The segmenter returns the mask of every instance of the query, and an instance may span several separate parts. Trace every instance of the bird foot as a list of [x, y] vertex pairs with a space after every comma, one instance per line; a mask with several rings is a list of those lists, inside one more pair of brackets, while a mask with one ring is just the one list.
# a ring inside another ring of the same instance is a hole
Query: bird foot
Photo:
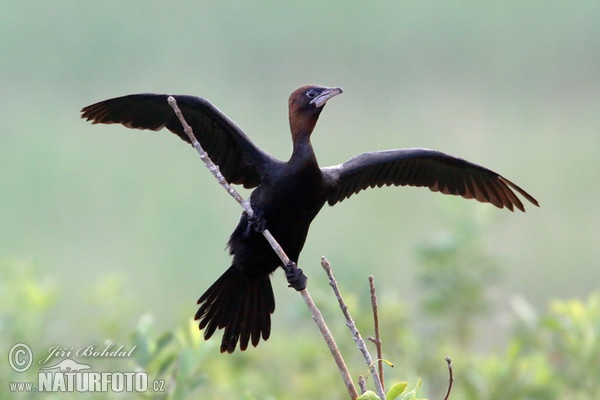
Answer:
[[286, 277], [290, 287], [291, 287], [298, 291], [301, 291], [305, 289], [307, 285], [307, 278], [303, 273], [302, 269], [298, 268], [296, 264], [292, 260], [288, 264], [283, 267], [286, 274]]
[[256, 210], [255, 209], [252, 217], [248, 217], [249, 226], [257, 232], [260, 233], [264, 232], [266, 228], [266, 220], [262, 212]]

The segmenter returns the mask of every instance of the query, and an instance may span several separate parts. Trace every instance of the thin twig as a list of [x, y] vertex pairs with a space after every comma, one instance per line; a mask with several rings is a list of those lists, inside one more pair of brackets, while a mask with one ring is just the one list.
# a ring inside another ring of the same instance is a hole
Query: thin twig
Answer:
[[374, 282], [374, 278], [371, 274], [368, 278], [370, 287], [371, 301], [373, 312], [374, 325], [375, 337], [372, 341], [375, 343], [377, 354], [378, 365], [379, 375], [382, 387], [385, 392], [385, 386], [383, 365], [382, 346], [382, 342], [380, 334], [379, 324], [378, 309], [378, 304]]
[[453, 373], [452, 361], [450, 357], [447, 356], [445, 359], [447, 363], [448, 367], [449, 375], [449, 382], [447, 391], [445, 396], [443, 400], [448, 400], [449, 398], [453, 383], [454, 380]]
[[[168, 102], [181, 122], [185, 132], [205, 165], [221, 185], [241, 206], [246, 214], [251, 218], [254, 214], [251, 205], [229, 184], [221, 173], [218, 166], [213, 163], [196, 138], [192, 129], [187, 122], [173, 97], [169, 95]], [[358, 397], [358, 393], [355, 387], [350, 374], [332, 335], [327, 326], [319, 310], [313, 301], [307, 289], [300, 290], [300, 292], [311, 313], [311, 316], [319, 328], [329, 349], [333, 356], [341, 376], [345, 384], [350, 397], [353, 400]], [[289, 265], [290, 259], [276, 240], [269, 231], [265, 229], [263, 235], [280, 258], [284, 265]]]
[[330, 263], [325, 257], [322, 257], [321, 264], [329, 278], [329, 283], [333, 290], [339, 303], [341, 309], [347, 321], [347, 325], [350, 330], [354, 340], [366, 363], [372, 375], [377, 395], [382, 399], [386, 398], [385, 397], [384, 391], [372, 358], [368, 350], [365, 342], [359, 332], [354, 321], [351, 316], [339, 290], [337, 283], [333, 275]]
[[366, 383], [367, 385], [366, 379], [362, 376], [364, 375], [360, 375], [358, 379], [358, 384], [360, 388], [361, 394], [364, 394], [367, 390], [367, 388]]

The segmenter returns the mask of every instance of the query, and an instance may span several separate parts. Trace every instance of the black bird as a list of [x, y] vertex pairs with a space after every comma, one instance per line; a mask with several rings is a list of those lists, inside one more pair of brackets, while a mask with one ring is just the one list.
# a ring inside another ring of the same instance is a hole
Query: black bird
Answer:
[[[310, 85], [294, 90], [289, 99], [289, 120], [293, 144], [292, 155], [288, 161], [278, 160], [257, 147], [237, 125], [207, 100], [196, 97], [180, 95], [174, 97], [200, 143], [228, 181], [254, 190], [249, 198], [256, 217], [250, 219], [244, 212], [227, 244], [233, 259], [232, 266], [198, 299], [199, 309], [195, 316], [207, 340], [218, 329], [224, 329], [220, 352], [233, 352], [239, 342], [241, 351], [251, 342], [253, 346], [269, 338], [271, 326], [270, 316], [276, 308], [269, 276], [282, 263], [261, 233], [261, 229], [268, 228], [293, 262], [297, 261], [306, 239], [310, 224], [325, 203], [333, 205], [364, 189], [386, 185], [427, 187], [432, 191], [461, 196], [503, 208], [525, 210], [515, 191], [537, 207], [539, 202], [521, 188], [502, 176], [484, 167], [439, 151], [419, 148], [391, 150], [363, 153], [337, 166], [320, 168], [311, 144], [310, 137], [326, 102], [341, 93], [341, 89]], [[165, 127], [185, 141], [191, 143], [174, 112], [168, 104], [166, 94], [135, 94], [103, 101], [83, 108], [82, 117], [93, 123], [119, 123], [129, 128], [159, 130]], [[293, 286], [298, 290], [305, 289], [305, 280]]]

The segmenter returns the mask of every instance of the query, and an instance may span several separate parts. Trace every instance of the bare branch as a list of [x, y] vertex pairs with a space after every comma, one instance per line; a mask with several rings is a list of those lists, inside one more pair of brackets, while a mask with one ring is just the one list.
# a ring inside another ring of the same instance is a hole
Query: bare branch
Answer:
[[385, 399], [384, 391], [372, 358], [368, 350], [365, 342], [357, 328], [355, 323], [351, 316], [339, 290], [337, 283], [333, 275], [330, 263], [325, 257], [322, 257], [321, 264], [329, 278], [329, 283], [333, 290], [339, 303], [341, 309], [347, 321], [347, 325], [351, 332], [354, 340], [366, 363], [372, 375], [377, 394], [381, 399]]
[[449, 382], [447, 391], [445, 396], [443, 400], [448, 400], [449, 398], [453, 383], [454, 379], [453, 374], [452, 360], [448, 355], [445, 359], [447, 363], [448, 367], [449, 375]]
[[375, 338], [369, 338], [375, 343], [377, 354], [378, 365], [379, 375], [382, 387], [385, 391], [385, 385], [383, 365], [382, 346], [382, 341], [380, 335], [379, 323], [378, 310], [378, 304], [374, 282], [374, 278], [371, 274], [368, 278], [370, 287], [371, 301], [373, 312]]
[[[187, 122], [173, 97], [169, 95], [168, 102], [181, 122], [185, 132], [205, 165], [221, 185], [241, 206], [246, 214], [251, 218], [254, 214], [250, 203], [246, 200], [229, 184], [221, 173], [218, 166], [213, 163], [196, 138], [192, 129]], [[346, 386], [348, 392], [351, 399], [356, 399], [358, 395], [350, 374], [341, 355], [333, 337], [330, 332], [319, 310], [313, 301], [307, 289], [300, 290], [300, 292], [311, 313], [311, 316], [319, 328], [331, 353], [332, 353], [341, 376]], [[269, 231], [265, 229], [262, 233], [285, 266], [289, 266], [291, 261], [279, 244]]]

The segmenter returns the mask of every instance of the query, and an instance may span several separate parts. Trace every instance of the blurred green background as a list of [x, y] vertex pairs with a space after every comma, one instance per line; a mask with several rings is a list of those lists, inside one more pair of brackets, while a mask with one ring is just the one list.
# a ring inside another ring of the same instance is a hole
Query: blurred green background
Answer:
[[[159, 2], [5, 1], [0, 4], [0, 72], [2, 136], [0, 150], [0, 253], [2, 268], [31, 266], [37, 279], [53, 287], [58, 296], [42, 330], [19, 340], [77, 345], [105, 340], [101, 325], [113, 323], [122, 328], [111, 331], [115, 340], [125, 340], [145, 313], [152, 314], [158, 331], [170, 329], [196, 312], [195, 301], [231, 262], [224, 246], [241, 212], [218, 186], [190, 147], [171, 134], [128, 130], [120, 126], [92, 126], [78, 118], [81, 107], [108, 98], [138, 92], [189, 94], [207, 98], [239, 124], [257, 144], [278, 158], [287, 159], [291, 147], [287, 117], [287, 96], [298, 86], [309, 83], [343, 87], [345, 93], [328, 104], [312, 139], [321, 165], [337, 164], [360, 152], [399, 147], [431, 147], [483, 164], [522, 186], [539, 200], [542, 208], [528, 207], [526, 215], [416, 189], [398, 188], [367, 191], [333, 208], [324, 208], [313, 225], [299, 264], [310, 277], [310, 288], [320, 304], [333, 301], [319, 263], [322, 254], [331, 261], [342, 289], [354, 294], [358, 303], [368, 304], [367, 275], [374, 274], [383, 297], [408, 309], [416, 308], [420, 290], [415, 267], [421, 245], [449, 236], [463, 224], [474, 224], [482, 247], [503, 265], [503, 275], [488, 292], [497, 312], [485, 321], [472, 340], [482, 348], [503, 343], [503, 312], [514, 295], [522, 296], [535, 307], [544, 310], [550, 298], [582, 298], [599, 287], [600, 181], [596, 175], [600, 167], [600, 3], [595, 1], [508, 1], [496, 2], [455, 1], [339, 2]], [[299, 297], [289, 290], [281, 272], [273, 276], [277, 302], [272, 337], [286, 338], [301, 323], [317, 343], [320, 339]]]

